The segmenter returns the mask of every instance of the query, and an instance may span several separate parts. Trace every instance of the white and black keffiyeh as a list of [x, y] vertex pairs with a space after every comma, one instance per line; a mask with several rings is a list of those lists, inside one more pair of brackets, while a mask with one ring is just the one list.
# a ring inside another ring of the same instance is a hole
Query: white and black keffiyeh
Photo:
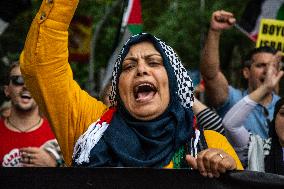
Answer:
[[[156, 48], [161, 48], [162, 51], [158, 49], [160, 53], [164, 53], [164, 58], [168, 58], [168, 62], [164, 60], [164, 63], [169, 63], [173, 70], [176, 78], [177, 83], [178, 87], [177, 93], [180, 99], [181, 104], [186, 108], [192, 107], [194, 101], [193, 90], [194, 90], [192, 81], [187, 71], [182, 64], [178, 56], [173, 49], [164, 42], [158, 38], [147, 33], [142, 33], [133, 36], [126, 42], [121, 51], [115, 63], [114, 68], [112, 75], [112, 89], [110, 95], [110, 100], [112, 105], [116, 104], [118, 99], [117, 92], [118, 77], [120, 73], [123, 61], [129, 49], [126, 50], [125, 48], [130, 46], [129, 43], [137, 43], [137, 41], [133, 42], [133, 38], [139, 38], [136, 40], [145, 40], [144, 37], [151, 40], [154, 44]], [[166, 69], [168, 65], [165, 65]]]

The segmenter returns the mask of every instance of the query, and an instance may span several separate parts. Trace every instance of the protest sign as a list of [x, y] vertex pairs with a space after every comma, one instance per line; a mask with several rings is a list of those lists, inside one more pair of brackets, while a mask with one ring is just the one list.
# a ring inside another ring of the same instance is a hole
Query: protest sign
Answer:
[[273, 47], [277, 50], [281, 51], [283, 54], [284, 56], [284, 21], [280, 20], [267, 19], [263, 19], [262, 18], [256, 46], [256, 47], [265, 46], [269, 46]]

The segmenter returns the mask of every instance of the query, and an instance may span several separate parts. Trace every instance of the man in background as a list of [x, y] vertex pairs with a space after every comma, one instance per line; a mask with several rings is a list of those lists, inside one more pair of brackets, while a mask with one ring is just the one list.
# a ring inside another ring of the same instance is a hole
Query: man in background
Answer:
[[[244, 92], [229, 85], [226, 78], [220, 69], [219, 50], [219, 44], [221, 32], [232, 27], [236, 21], [232, 13], [221, 10], [213, 13], [211, 20], [210, 27], [204, 49], [203, 58], [201, 65], [201, 70], [202, 76], [205, 82], [206, 96], [211, 105], [216, 108], [222, 118], [232, 106], [245, 96], [255, 90], [259, 87], [263, 87], [266, 73], [269, 64], [276, 64], [277, 70], [273, 77], [272, 81], [278, 83], [284, 72], [279, 72], [280, 67], [279, 65], [281, 56], [275, 49], [268, 47], [262, 47], [252, 50], [244, 64], [243, 73], [245, 79], [247, 79], [248, 87]], [[249, 115], [248, 115], [244, 126], [252, 133], [257, 134], [263, 138], [268, 138], [268, 120], [272, 120], [274, 111], [275, 104], [279, 98], [273, 91], [275, 89], [268, 89], [260, 102]]]
[[0, 148], [0, 166], [7, 167], [37, 167], [41, 166], [48, 167], [63, 166], [63, 161], [60, 150], [54, 135], [51, 130], [48, 121], [40, 115], [38, 107], [35, 101], [31, 96], [30, 92], [26, 89], [23, 78], [21, 74], [20, 68], [18, 63], [13, 63], [7, 75], [7, 82], [4, 88], [5, 95], [11, 100], [10, 116], [0, 120], [0, 141], [1, 139]]

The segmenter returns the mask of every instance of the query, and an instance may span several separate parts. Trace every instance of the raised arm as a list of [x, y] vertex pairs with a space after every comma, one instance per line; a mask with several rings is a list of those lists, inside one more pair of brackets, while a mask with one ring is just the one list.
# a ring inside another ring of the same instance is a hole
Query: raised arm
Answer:
[[229, 139], [232, 143], [234, 147], [238, 147], [239, 148], [243, 147], [247, 145], [249, 141], [249, 133], [243, 125], [247, 116], [253, 109], [253, 108], [263, 100], [267, 94], [270, 94], [272, 90], [276, 87], [280, 80], [283, 75], [283, 71], [278, 72], [279, 52], [275, 57], [275, 61], [268, 65], [268, 66], [264, 82], [257, 89], [241, 100], [237, 103], [228, 111], [223, 120], [223, 125], [225, 129]]
[[257, 103], [252, 100], [251, 100], [249, 96], [246, 96], [233, 106], [227, 113], [223, 119], [223, 125], [225, 129], [226, 133], [226, 135], [234, 148], [238, 148], [240, 149], [248, 145], [249, 141], [249, 133], [243, 125], [247, 117], [247, 116], [253, 109], [257, 104]]
[[30, 30], [26, 39], [24, 51], [22, 52], [20, 62], [21, 69], [25, 79], [25, 83], [42, 110], [48, 118], [51, 124], [64, 156], [66, 163], [70, 166], [74, 144], [79, 136], [84, 132], [89, 125], [93, 122], [106, 110], [106, 106], [90, 96], [84, 91], [80, 89], [78, 85], [73, 79], [72, 71], [68, 62], [68, 28], [79, 1], [80, 0], [58, 0], [48, 1], [44, 0], [30, 28]]
[[228, 82], [224, 75], [220, 70], [219, 49], [219, 45], [220, 37], [222, 30], [229, 29], [235, 23], [235, 19], [232, 13], [227, 12], [220, 10], [222, 11], [217, 11], [212, 14], [212, 16], [207, 38], [203, 52], [202, 60], [200, 68], [202, 76], [205, 81], [205, 85], [206, 93], [210, 103], [215, 107], [222, 105], [226, 100], [228, 96]]

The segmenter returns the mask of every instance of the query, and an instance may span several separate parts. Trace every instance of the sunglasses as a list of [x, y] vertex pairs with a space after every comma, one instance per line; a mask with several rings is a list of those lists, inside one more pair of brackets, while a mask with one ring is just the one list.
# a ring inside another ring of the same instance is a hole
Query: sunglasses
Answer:
[[18, 75], [13, 75], [15, 76], [10, 76], [9, 80], [13, 82], [11, 83], [16, 86], [20, 86], [24, 85], [24, 80], [22, 76]]

